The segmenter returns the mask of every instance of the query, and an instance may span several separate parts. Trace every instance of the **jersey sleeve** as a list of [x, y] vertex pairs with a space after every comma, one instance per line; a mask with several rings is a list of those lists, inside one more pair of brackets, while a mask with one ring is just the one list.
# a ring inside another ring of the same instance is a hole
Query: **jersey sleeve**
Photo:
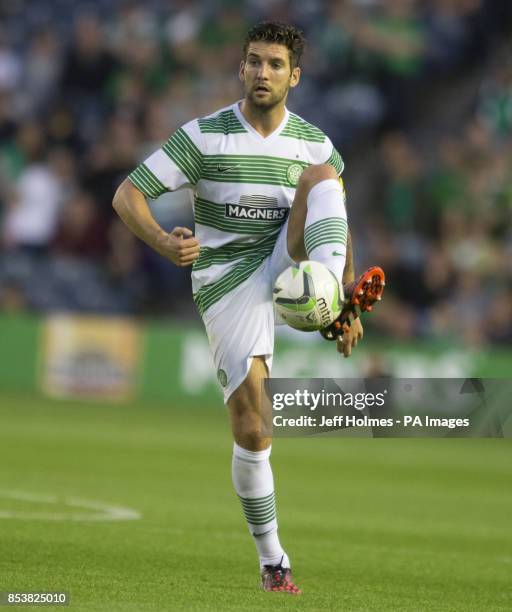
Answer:
[[201, 151], [201, 135], [197, 120], [193, 120], [180, 128], [164, 143], [162, 147], [153, 153], [130, 174], [128, 178], [145, 196], [154, 199], [169, 191], [175, 191], [181, 188], [195, 186], [201, 177], [203, 155]]
[[326, 138], [324, 145], [325, 147], [323, 152], [324, 156], [322, 163], [326, 163], [332, 165], [336, 171], [339, 176], [342, 174], [344, 167], [344, 163], [342, 158], [340, 154], [334, 146], [329, 138]]

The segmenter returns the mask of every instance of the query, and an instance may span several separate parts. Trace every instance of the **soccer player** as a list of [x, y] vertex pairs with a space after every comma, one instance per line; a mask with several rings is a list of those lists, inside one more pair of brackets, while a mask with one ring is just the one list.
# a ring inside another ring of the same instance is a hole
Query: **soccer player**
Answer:
[[[164, 145], [131, 173], [115, 193], [113, 207], [132, 231], [157, 252], [179, 266], [192, 265], [192, 294], [205, 326], [219, 380], [228, 407], [234, 440], [231, 476], [259, 556], [263, 590], [301, 593], [292, 578], [289, 559], [278, 538], [273, 476], [270, 463], [271, 439], [262, 435], [261, 382], [271, 369], [274, 340], [273, 284], [277, 276], [290, 265], [308, 258], [326, 265], [345, 286], [346, 305], [339, 319], [322, 335], [337, 340], [338, 350], [347, 356], [364, 334], [357, 310], [369, 310], [382, 291], [383, 272], [375, 267], [354, 282], [351, 245], [347, 224], [344, 187], [340, 177], [343, 167], [342, 158], [322, 131], [287, 110], [285, 105], [289, 89], [298, 86], [301, 72], [299, 62], [305, 43], [302, 32], [291, 26], [273, 22], [262, 22], [250, 29], [245, 40], [239, 72], [245, 98], [206, 117], [192, 120], [176, 131]], [[195, 236], [190, 228], [176, 227], [168, 234], [153, 219], [146, 199], [183, 188], [194, 189]]]

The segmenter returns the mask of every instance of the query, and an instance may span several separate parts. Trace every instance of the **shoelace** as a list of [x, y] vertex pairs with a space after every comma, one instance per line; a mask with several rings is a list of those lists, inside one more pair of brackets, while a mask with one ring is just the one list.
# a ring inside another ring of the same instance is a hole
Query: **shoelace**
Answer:
[[286, 574], [286, 569], [281, 566], [267, 566], [270, 572], [272, 582], [272, 586], [277, 587], [292, 585]]
[[281, 568], [275, 568], [272, 574], [273, 584], [276, 586], [281, 586], [285, 581], [285, 574], [283, 569]]
[[290, 580], [289, 575], [290, 577], [289, 571], [285, 568], [279, 567], [272, 570], [271, 576], [272, 580], [272, 590], [285, 591], [296, 593], [300, 593], [300, 589]]

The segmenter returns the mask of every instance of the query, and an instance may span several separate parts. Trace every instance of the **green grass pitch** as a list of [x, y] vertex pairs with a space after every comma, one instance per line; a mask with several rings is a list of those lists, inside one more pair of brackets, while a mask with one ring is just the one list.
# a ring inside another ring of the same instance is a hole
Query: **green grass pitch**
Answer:
[[[3, 394], [0, 407], [0, 513], [24, 513], [25, 518], [0, 518], [0, 590], [69, 591], [71, 607], [59, 609], [101, 611], [226, 610], [466, 611], [503, 611], [512, 609], [512, 447], [509, 440], [277, 439], [273, 451], [281, 538], [292, 559], [296, 580], [305, 593], [300, 597], [259, 592], [257, 558], [230, 481], [231, 439], [223, 406], [110, 405], [51, 401]], [[74, 510], [57, 503], [42, 503], [6, 497], [5, 491], [20, 491], [35, 495], [78, 497], [133, 509], [141, 513], [141, 520], [104, 522], [35, 520], [30, 512], [68, 513]]]

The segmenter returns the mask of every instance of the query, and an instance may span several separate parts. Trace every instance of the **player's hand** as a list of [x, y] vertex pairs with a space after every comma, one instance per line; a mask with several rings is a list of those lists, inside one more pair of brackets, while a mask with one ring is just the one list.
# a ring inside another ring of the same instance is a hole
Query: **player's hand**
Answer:
[[344, 331], [343, 336], [337, 336], [337, 351], [344, 354], [345, 359], [351, 355], [352, 350], [363, 337], [363, 329], [360, 318], [358, 317], [353, 319], [350, 326], [346, 323], [344, 323], [343, 328]]
[[184, 227], [176, 227], [169, 233], [163, 233], [158, 239], [155, 247], [158, 252], [179, 267], [185, 267], [190, 265], [199, 257], [200, 249], [198, 240], [193, 236], [193, 232], [189, 229]]

